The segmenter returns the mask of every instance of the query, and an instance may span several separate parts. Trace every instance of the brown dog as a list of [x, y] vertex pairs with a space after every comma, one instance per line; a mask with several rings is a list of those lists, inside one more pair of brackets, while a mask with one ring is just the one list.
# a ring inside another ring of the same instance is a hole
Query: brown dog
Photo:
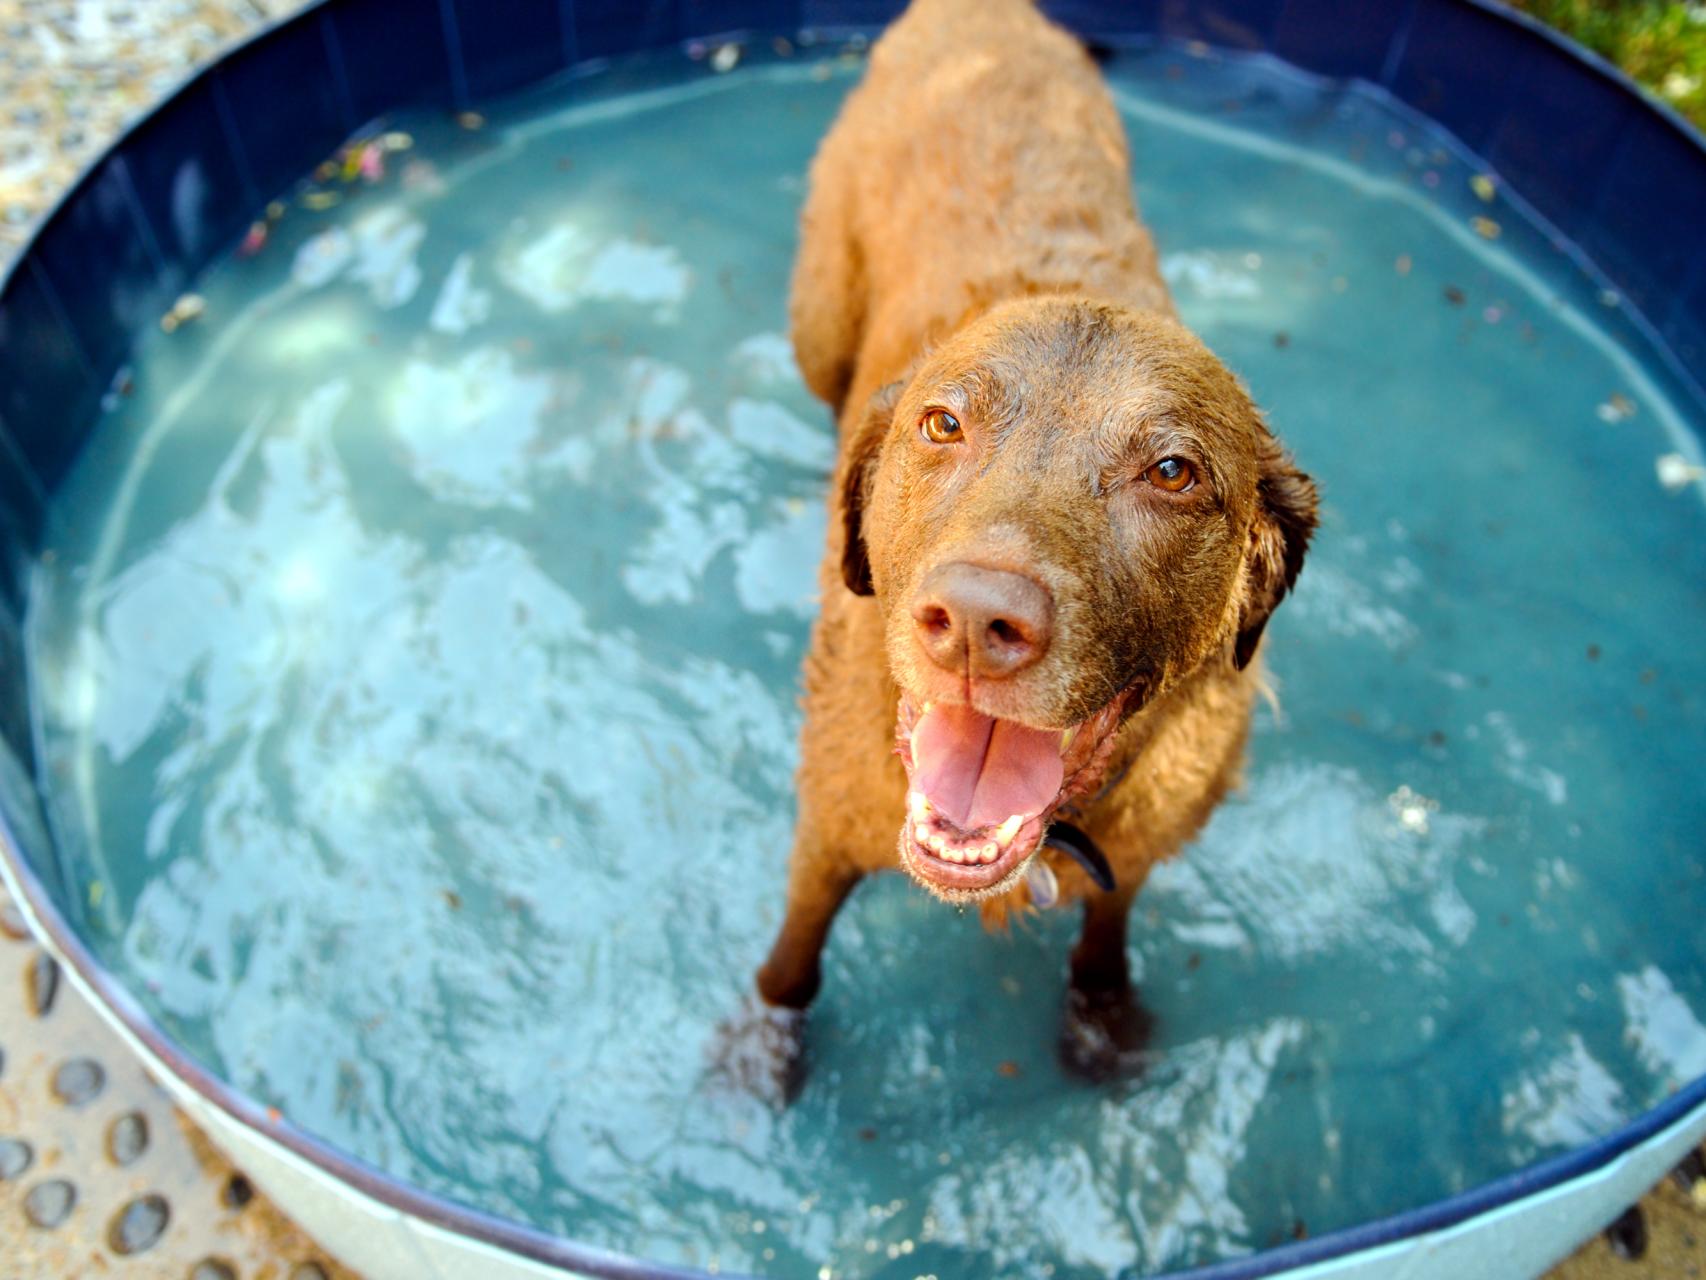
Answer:
[[[1315, 521], [1316, 491], [1273, 438], [1237, 380], [1175, 318], [1150, 239], [1137, 218], [1123, 129], [1097, 71], [1080, 46], [1023, 0], [917, 0], [880, 41], [813, 166], [791, 303], [795, 354], [809, 386], [838, 413], [841, 439], [819, 616], [806, 663], [798, 822], [784, 922], [757, 985], [770, 1006], [803, 1010], [819, 988], [819, 956], [836, 910], [863, 874], [898, 866], [945, 902], [979, 902], [992, 923], [1050, 890], [1086, 903], [1083, 935], [1071, 957], [1067, 1058], [1092, 1074], [1106, 1071], [1141, 1038], [1142, 1018], [1130, 993], [1125, 946], [1127, 909], [1151, 867], [1189, 841], [1236, 778], [1259, 680], [1254, 659], [1266, 620], [1296, 577]], [[1068, 816], [1105, 851], [1116, 885], [1108, 892], [1043, 840], [1051, 821]]]

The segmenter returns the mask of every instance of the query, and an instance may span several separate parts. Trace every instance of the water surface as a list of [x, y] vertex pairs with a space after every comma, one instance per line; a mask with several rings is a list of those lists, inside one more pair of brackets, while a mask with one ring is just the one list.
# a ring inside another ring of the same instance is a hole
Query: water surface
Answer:
[[1108, 67], [1138, 155], [1138, 189], [1184, 315], [1244, 378], [1326, 496], [1324, 529], [1269, 645], [1284, 714], [1259, 713], [1247, 786], [1137, 903], [1131, 957], [1160, 1030], [1148, 1077], [1106, 1090], [1067, 1082], [1051, 1054], [1073, 920], [1049, 915], [995, 938], [893, 877], [863, 886], [836, 927], [815, 1019], [815, 1074], [785, 1114], [718, 1087], [705, 1064], [717, 1023], [739, 1008], [778, 918], [792, 813], [796, 672], [811, 615], [833, 434], [790, 362], [784, 302], [805, 165], [857, 71], [857, 60], [749, 60], [727, 76], [675, 57], [639, 62], [492, 108], [480, 130], [433, 117], [393, 120], [413, 144], [326, 210], [292, 204], [260, 250], [207, 271], [201, 319], [147, 339], [60, 500], [31, 618], [45, 781], [81, 928], [165, 1027], [226, 1078], [340, 1147], [437, 1192], [601, 1247], [776, 1276], [1088, 1277], [1199, 1264], [1423, 1204], [1607, 1132], [1706, 1069], [1706, 794], [1697, 777], [1706, 737], [1706, 522], [1697, 490], [1665, 491], [1654, 460], [1687, 445], [1687, 424], [1614, 303], [1440, 138], [1382, 102], [1279, 71], [1161, 50]]

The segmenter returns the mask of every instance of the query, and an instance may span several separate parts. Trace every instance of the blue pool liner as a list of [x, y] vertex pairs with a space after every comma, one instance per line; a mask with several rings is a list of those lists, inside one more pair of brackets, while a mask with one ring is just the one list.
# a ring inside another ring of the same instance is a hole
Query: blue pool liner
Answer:
[[[0, 279], [0, 872], [75, 981], [178, 1096], [230, 1134], [242, 1130], [335, 1190], [474, 1247], [496, 1274], [574, 1273], [615, 1277], [701, 1276], [574, 1244], [433, 1195], [353, 1158], [277, 1117], [206, 1070], [165, 1034], [72, 930], [37, 805], [22, 637], [25, 586], [50, 500], [126, 361], [133, 337], [160, 318], [201, 268], [236, 244], [260, 212], [377, 115], [408, 106], [469, 110], [482, 100], [630, 53], [700, 41], [778, 35], [829, 40], [874, 33], [903, 7], [875, 0], [324, 0], [258, 34], [188, 80], [87, 168]], [[1683, 395], [1706, 407], [1706, 139], [1618, 71], [1525, 15], [1481, 0], [1128, 0], [1057, 0], [1044, 10], [1088, 39], [1114, 46], [1176, 41], [1277, 58], [1318, 76], [1362, 80], [1437, 123], [1484, 160], [1487, 171], [1592, 274]], [[1502, 1212], [1591, 1179], [1655, 1144], [1697, 1142], [1706, 1127], [1706, 1076], [1614, 1132], [1565, 1154], [1413, 1211], [1188, 1272], [1192, 1280], [1246, 1280], [1283, 1273], [1351, 1275], [1357, 1260]]]

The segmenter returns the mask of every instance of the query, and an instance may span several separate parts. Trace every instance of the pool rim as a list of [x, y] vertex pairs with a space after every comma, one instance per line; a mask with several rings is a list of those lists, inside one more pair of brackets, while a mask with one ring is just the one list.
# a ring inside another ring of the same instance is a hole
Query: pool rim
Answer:
[[[275, 1144], [329, 1180], [408, 1217], [543, 1266], [618, 1280], [710, 1280], [716, 1272], [655, 1262], [586, 1245], [432, 1192], [339, 1149], [220, 1078], [176, 1042], [117, 977], [106, 969], [67, 918], [18, 840], [11, 815], [0, 805], [0, 873], [39, 940], [93, 998], [100, 1015], [167, 1069], [174, 1081], [262, 1143]], [[1594, 1174], [1666, 1131], [1691, 1120], [1706, 1121], [1706, 1073], [1607, 1135], [1446, 1198], [1306, 1239], [1160, 1276], [1155, 1280], [1252, 1280], [1359, 1255], [1445, 1230]], [[74, 205], [110, 158], [122, 155], [131, 137], [246, 50], [281, 30], [338, 6], [341, 0], [314, 0], [296, 13], [264, 24], [188, 76], [89, 160], [43, 216], [0, 274], [0, 300], [35, 264], [35, 250], [52, 224]], [[1542, 42], [1673, 127], [1706, 166], [1706, 138], [1665, 102], [1646, 93], [1617, 68], [1528, 15], [1485, 0], [1446, 0], [1449, 6], [1477, 11]], [[1634, 306], [1624, 310], [1654, 354], [1661, 356], [1696, 399], [1706, 404], [1706, 372], [1687, 368], [1651, 318]], [[879, 30], [869, 23], [823, 23], [814, 28], [832, 37]], [[694, 37], [701, 42], [772, 34], [771, 28], [731, 28], [722, 34]], [[32, 464], [20, 457], [22, 475], [38, 485], [44, 506], [52, 486], [43, 485]], [[1582, 265], [1604, 277], [1573, 241], [1559, 233]], [[1555, 229], [1546, 215], [1525, 202], [1525, 212], [1544, 228]], [[0, 448], [22, 454], [10, 431], [0, 431]], [[594, 58], [568, 65], [558, 77], [606, 60]], [[1406, 22], [1413, 20], [1418, 0], [1408, 0]], [[654, 48], [679, 47], [685, 40], [669, 40]]]

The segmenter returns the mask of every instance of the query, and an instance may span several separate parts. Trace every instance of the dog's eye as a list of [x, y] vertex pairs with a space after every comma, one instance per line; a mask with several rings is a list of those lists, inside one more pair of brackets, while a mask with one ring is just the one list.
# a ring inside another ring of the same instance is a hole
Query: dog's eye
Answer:
[[1154, 486], [1169, 492], [1181, 492], [1193, 487], [1196, 478], [1194, 469], [1190, 463], [1179, 457], [1168, 457], [1155, 464], [1145, 474], [1145, 479]]
[[962, 427], [953, 415], [942, 409], [931, 409], [924, 414], [920, 423], [922, 432], [926, 439], [937, 444], [951, 444], [959, 442], [962, 438]]

